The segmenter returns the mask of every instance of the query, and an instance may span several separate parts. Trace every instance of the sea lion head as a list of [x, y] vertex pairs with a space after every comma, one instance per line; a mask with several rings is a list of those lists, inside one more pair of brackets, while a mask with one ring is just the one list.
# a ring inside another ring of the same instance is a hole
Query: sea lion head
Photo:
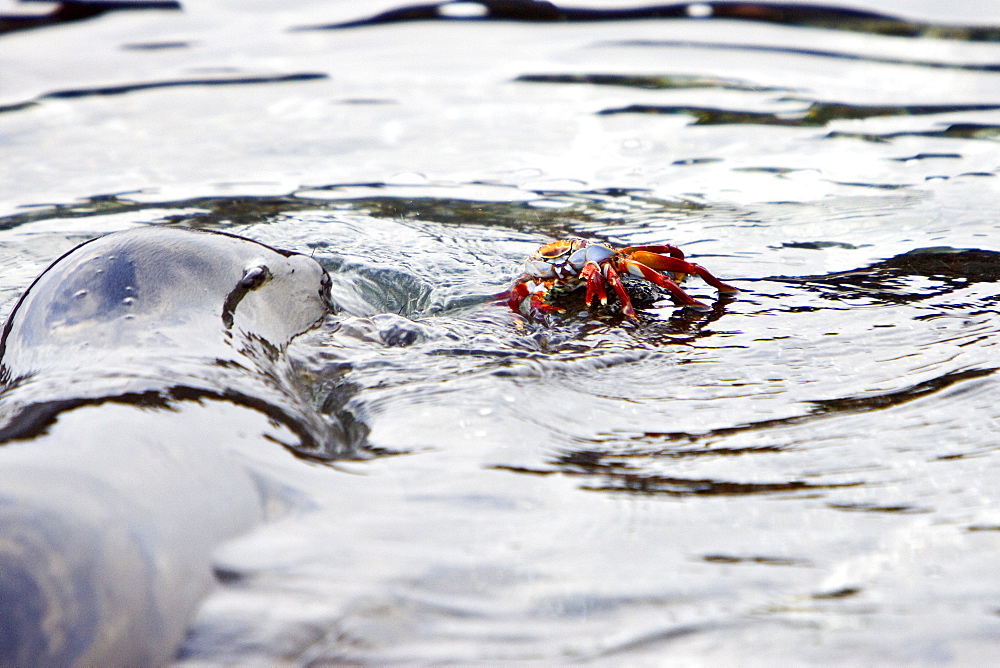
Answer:
[[0, 339], [0, 360], [7, 380], [56, 368], [108, 365], [117, 366], [136, 360], [172, 358], [231, 359], [251, 342], [281, 351], [293, 338], [316, 325], [329, 312], [329, 277], [319, 264], [308, 256], [277, 250], [257, 242], [225, 234], [166, 227], [144, 227], [102, 236], [83, 244], [59, 258], [33, 282], [12, 311]]

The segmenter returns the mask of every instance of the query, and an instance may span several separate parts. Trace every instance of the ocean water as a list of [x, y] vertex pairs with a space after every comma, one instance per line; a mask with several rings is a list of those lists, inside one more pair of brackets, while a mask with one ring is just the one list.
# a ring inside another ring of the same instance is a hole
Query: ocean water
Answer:
[[[218, 584], [192, 619], [179, 663], [286, 662], [292, 665], [486, 663], [647, 665], [762, 664], [981, 664], [1000, 656], [1000, 476], [998, 385], [1000, 45], [941, 27], [1000, 21], [963, 7], [879, 7], [931, 25], [918, 37], [873, 30], [714, 19], [593, 22], [414, 21], [340, 29], [299, 29], [372, 16], [393, 6], [384, 2], [303, 2], [184, 3], [183, 10], [121, 11], [87, 21], [0, 35], [0, 301], [5, 315], [35, 275], [72, 246], [99, 234], [149, 224], [217, 229], [314, 256], [331, 273], [337, 312], [288, 348], [308, 400], [344, 426], [352, 454], [329, 462], [277, 457], [270, 475], [286, 502], [268, 522], [215, 552]], [[672, 243], [742, 293], [724, 300], [695, 277], [683, 285], [713, 310], [700, 315], [658, 301], [632, 321], [573, 312], [541, 322], [522, 319], [496, 300], [539, 244], [572, 234], [622, 245]]]

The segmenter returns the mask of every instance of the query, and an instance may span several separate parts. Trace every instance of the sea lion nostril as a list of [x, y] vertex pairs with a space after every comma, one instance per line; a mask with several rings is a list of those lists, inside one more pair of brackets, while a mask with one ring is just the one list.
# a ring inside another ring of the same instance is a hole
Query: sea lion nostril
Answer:
[[223, 306], [222, 318], [226, 329], [231, 329], [234, 323], [234, 311], [248, 293], [258, 288], [272, 278], [272, 273], [266, 265], [257, 265], [245, 269], [242, 277], [238, 284], [229, 294]]
[[259, 265], [245, 269], [243, 276], [239, 283], [240, 287], [244, 288], [248, 290], [253, 290], [259, 287], [272, 278], [271, 270], [265, 265]]

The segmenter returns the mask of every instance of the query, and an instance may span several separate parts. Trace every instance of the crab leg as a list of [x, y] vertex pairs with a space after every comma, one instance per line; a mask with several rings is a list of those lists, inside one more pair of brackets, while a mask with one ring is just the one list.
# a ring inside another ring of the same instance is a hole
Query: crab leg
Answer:
[[592, 261], [586, 263], [580, 272], [579, 278], [586, 281], [585, 304], [589, 308], [595, 295], [599, 299], [602, 305], [607, 305], [607, 296], [605, 288], [605, 281], [602, 275], [600, 265]]
[[512, 287], [507, 297], [507, 303], [510, 308], [516, 312], [520, 312], [520, 305], [529, 294], [530, 293], [525, 282], [519, 282]]
[[622, 249], [618, 252], [630, 256], [635, 252], [639, 251], [657, 254], [666, 254], [680, 260], [685, 260], [685, 255], [681, 249], [672, 245], [639, 245], [635, 246], [629, 246]]
[[607, 280], [615, 291], [621, 303], [621, 309], [623, 314], [633, 319], [637, 319], [636, 313], [617, 271], [610, 265], [610, 264], [606, 264], [604, 269], [604, 273]]
[[724, 283], [718, 279], [702, 266], [673, 257], [667, 256], [657, 253], [640, 250], [631, 254], [626, 261], [629, 265], [633, 261], [652, 269], [662, 271], [669, 271], [677, 275], [696, 274], [708, 284], [723, 293], [737, 293], [738, 289]]
[[545, 300], [546, 291], [537, 291], [531, 294], [529, 302], [529, 306], [532, 313], [538, 313], [546, 311], [555, 311], [560, 312], [564, 310], [564, 309], [547, 304]]
[[671, 294], [676, 304], [689, 307], [701, 311], [707, 311], [711, 310], [708, 306], [690, 296], [671, 279], [646, 265], [630, 259], [625, 259], [624, 264], [630, 274], [644, 279], [668, 290]]

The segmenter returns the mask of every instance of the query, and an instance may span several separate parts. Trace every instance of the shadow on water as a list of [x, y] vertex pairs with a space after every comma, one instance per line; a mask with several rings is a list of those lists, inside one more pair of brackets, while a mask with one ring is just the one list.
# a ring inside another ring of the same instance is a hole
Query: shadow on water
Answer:
[[842, 7], [788, 3], [726, 2], [681, 3], [623, 8], [581, 8], [562, 6], [539, 0], [465, 0], [458, 2], [446, 2], [405, 6], [370, 17], [346, 22], [306, 27], [301, 29], [328, 30], [381, 25], [390, 23], [433, 20], [462, 21], [585, 22], [666, 19], [688, 19], [702, 21], [714, 19], [737, 20], [803, 27], [821, 28], [906, 37], [929, 37], [975, 41], [997, 41], [1000, 37], [1000, 31], [990, 27], [941, 25], [917, 22], [886, 14]]
[[616, 465], [603, 461], [604, 454], [599, 452], [578, 451], [570, 453], [553, 460], [556, 470], [531, 469], [525, 467], [497, 466], [493, 468], [522, 474], [543, 475], [559, 474], [592, 478], [600, 478], [600, 482], [580, 485], [580, 489], [601, 492], [621, 492], [640, 495], [671, 496], [740, 496], [766, 494], [806, 493], [831, 489], [861, 486], [861, 482], [820, 484], [797, 480], [766, 483], [743, 482], [663, 476], [639, 471], [629, 471], [620, 465]]
[[[841, 302], [848, 300], [865, 300], [888, 304], [903, 304], [920, 301], [950, 293], [976, 283], [1000, 281], [1000, 253], [988, 250], [941, 248], [926, 248], [911, 251], [864, 268], [820, 276], [782, 277], [775, 279], [786, 283], [800, 285], [809, 292], [817, 293], [823, 299]], [[994, 295], [992, 302], [1000, 301], [1000, 295]]]
[[181, 10], [181, 3], [174, 0], [66, 0], [57, 3], [55, 8], [47, 14], [0, 15], [0, 34], [81, 21], [104, 15], [111, 12], [131, 10]]
[[[859, 105], [825, 102], [809, 102], [807, 107], [800, 111], [768, 112], [755, 112], [706, 107], [637, 104], [619, 108], [602, 110], [597, 114], [604, 115], [631, 114], [681, 114], [695, 117], [694, 125], [715, 125], [738, 124], [767, 125], [801, 127], [821, 127], [838, 120], [853, 120], [897, 116], [917, 116], [974, 111], [990, 111], [1000, 109], [999, 104], [940, 105]], [[790, 98], [782, 101], [803, 101]]]
[[763, 86], [743, 81], [702, 76], [682, 75], [636, 75], [602, 74], [525, 74], [517, 77], [514, 81], [528, 83], [567, 84], [587, 84], [603, 86], [613, 86], [651, 90], [706, 88], [725, 90], [760, 92], [777, 92], [790, 90], [786, 88]]
[[171, 208], [196, 210], [166, 216], [157, 222], [185, 222], [191, 227], [201, 227], [254, 224], [264, 221], [271, 217], [306, 209], [322, 207], [322, 203], [311, 202], [290, 196], [262, 197], [208, 197], [170, 202], [147, 203], [128, 199], [127, 193], [92, 196], [82, 201], [68, 204], [42, 205], [32, 207], [27, 211], [0, 218], [0, 229], [9, 230], [41, 220], [83, 218], [97, 216], [126, 214], [150, 209]]
[[[315, 198], [293, 194], [273, 196], [217, 196], [168, 201], [139, 201], [129, 198], [130, 193], [98, 195], [70, 204], [38, 205], [20, 213], [0, 217], [0, 230], [7, 230], [41, 220], [81, 218], [132, 213], [148, 210], [177, 209], [178, 213], [165, 215], [156, 222], [181, 223], [190, 227], [215, 227], [223, 229], [236, 225], [252, 225], [305, 211], [358, 211], [375, 218], [424, 220], [444, 224], [497, 226], [517, 231], [545, 234], [555, 238], [572, 234], [581, 236], [580, 225], [593, 223], [604, 210], [606, 201], [622, 198], [653, 205], [662, 211], [694, 211], [703, 207], [699, 204], [681, 200], [669, 201], [649, 198], [639, 191], [626, 189], [600, 190], [560, 195], [560, 208], [537, 207], [522, 201], [490, 201], [427, 196], [421, 197], [336, 195], [338, 189], [348, 193], [354, 188], [391, 193], [393, 186], [382, 183], [344, 184], [308, 188], [309, 192], [329, 192], [335, 195], [328, 198]], [[536, 191], [540, 197], [547, 193]]]
[[[693, 125], [722, 125], [739, 124], [796, 127], [823, 127], [835, 121], [987, 111], [1000, 109], [996, 103], [976, 104], [897, 105], [863, 105], [817, 100], [794, 96], [773, 99], [775, 103], [803, 105], [796, 109], [786, 109], [772, 112], [686, 105], [637, 104], [600, 110], [596, 114], [604, 116], [627, 114], [666, 115], [686, 115], [694, 118]], [[708, 89], [753, 92], [778, 92], [790, 89], [759, 85], [751, 82], [714, 77], [674, 74], [648, 75], [606, 74], [527, 74], [516, 77], [516, 82], [540, 84], [581, 84], [653, 90]], [[879, 141], [901, 136], [919, 136], [976, 139], [995, 139], [996, 125], [953, 124], [940, 131], [906, 132], [867, 135], [833, 131], [827, 137], [853, 137]], [[1000, 64], [958, 64], [873, 58], [848, 54], [815, 54], [803, 49], [803, 54], [928, 67], [971, 70], [992, 72], [1000, 70]], [[786, 50], [752, 46], [705, 44], [704, 48], [712, 48], [782, 52]]]
[[245, 76], [183, 79], [148, 82], [90, 88], [60, 90], [43, 94], [33, 100], [0, 106], [0, 113], [19, 111], [32, 108], [46, 100], [57, 99], [66, 99], [121, 95], [141, 91], [168, 88], [247, 85], [252, 85], [310, 81], [327, 79], [328, 75], [321, 73], [311, 73], [307, 72], [269, 76]]
[[[672, 48], [685, 49], [704, 49], [712, 51], [733, 51], [798, 56], [829, 59], [841, 61], [853, 61], [876, 64], [900, 65], [936, 69], [943, 69], [982, 72], [1000, 72], [1000, 63], [967, 63], [892, 57], [853, 53], [833, 50], [770, 45], [729, 43], [725, 42], [707, 42], [688, 40], [633, 40], [605, 43], [598, 45], [604, 47]], [[599, 81], [588, 81], [588, 83], [603, 83], [607, 85], [628, 85]], [[640, 82], [645, 77], [639, 77]]]
[[951, 123], [940, 129], [921, 131], [902, 131], [883, 133], [853, 133], [842, 131], [831, 132], [825, 137], [830, 138], [850, 138], [859, 139], [875, 143], [887, 143], [893, 139], [904, 137], [918, 137], [960, 139], [973, 139], [993, 141], [1000, 141], [1000, 125], [975, 123]]

